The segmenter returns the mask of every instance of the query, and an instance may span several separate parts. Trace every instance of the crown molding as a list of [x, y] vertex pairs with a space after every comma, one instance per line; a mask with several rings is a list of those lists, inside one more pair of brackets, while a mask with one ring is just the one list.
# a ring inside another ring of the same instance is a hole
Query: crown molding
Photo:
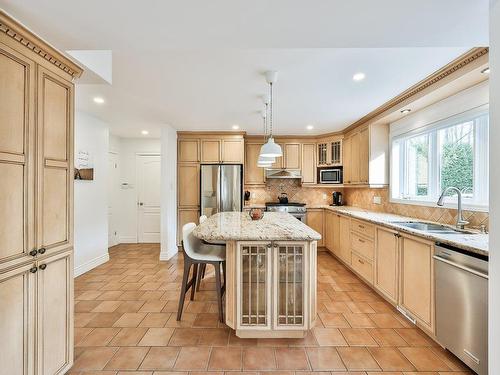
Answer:
[[80, 77], [83, 72], [83, 69], [60, 52], [11, 17], [6, 13], [0, 9], [0, 33], [4, 34], [8, 37], [22, 45], [54, 66], [68, 74], [75, 79]]

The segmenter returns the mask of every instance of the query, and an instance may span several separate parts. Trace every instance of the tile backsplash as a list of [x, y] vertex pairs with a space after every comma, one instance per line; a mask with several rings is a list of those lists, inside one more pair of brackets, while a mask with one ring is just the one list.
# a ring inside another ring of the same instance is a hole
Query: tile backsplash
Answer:
[[[395, 214], [452, 225], [456, 224], [457, 216], [457, 210], [445, 208], [393, 203], [389, 202], [389, 192], [387, 188], [379, 188], [375, 189], [367, 188], [355, 188], [313, 187], [304, 187], [299, 184], [298, 180], [288, 179], [277, 179], [273, 180], [268, 180], [266, 186], [246, 186], [244, 189], [250, 191], [251, 195], [250, 201], [246, 203], [252, 205], [278, 201], [278, 195], [282, 192], [287, 193], [290, 202], [301, 202], [310, 205], [323, 205], [332, 203], [332, 191], [338, 191], [342, 192], [344, 201], [346, 205], [358, 207], [373, 211], [393, 213]], [[482, 225], [489, 226], [489, 214], [486, 212], [470, 211], [464, 211], [463, 215], [465, 220], [470, 222], [469, 227], [479, 228]], [[380, 197], [381, 204], [373, 204], [373, 197]]]

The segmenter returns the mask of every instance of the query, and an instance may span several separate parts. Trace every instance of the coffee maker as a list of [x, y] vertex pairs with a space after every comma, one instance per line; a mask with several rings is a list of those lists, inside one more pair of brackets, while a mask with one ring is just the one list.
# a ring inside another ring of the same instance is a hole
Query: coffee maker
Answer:
[[342, 193], [340, 192], [333, 192], [333, 202], [332, 206], [342, 206], [343, 204]]

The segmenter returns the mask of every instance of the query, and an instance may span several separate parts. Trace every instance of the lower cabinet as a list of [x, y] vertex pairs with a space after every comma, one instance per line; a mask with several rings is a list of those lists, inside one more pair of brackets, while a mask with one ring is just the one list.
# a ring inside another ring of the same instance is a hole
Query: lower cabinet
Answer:
[[0, 274], [0, 329], [4, 339], [0, 341], [0, 358], [2, 358], [2, 373], [15, 375], [38, 374], [44, 375], [65, 374], [73, 363], [73, 264], [72, 251], [53, 255], [7, 272]]
[[375, 288], [393, 303], [397, 305], [398, 299], [398, 288], [399, 266], [398, 262], [399, 258], [399, 236], [397, 232], [381, 227], [376, 227], [376, 232], [375, 236], [376, 240], [375, 249], [375, 267], [374, 284]]
[[323, 209], [307, 209], [307, 225], [316, 231], [321, 234], [322, 238], [318, 242], [318, 246], [325, 246], [324, 235], [325, 237], [324, 224], [324, 217], [325, 213], [324, 213]]
[[351, 253], [350, 230], [350, 218], [343, 216], [339, 216], [339, 251], [337, 255], [343, 260], [346, 264], [351, 265]]
[[406, 235], [402, 235], [401, 239], [400, 264], [400, 292], [399, 305], [413, 317], [424, 328], [433, 333], [434, 329], [434, 272], [433, 261], [434, 243], [415, 237]]
[[334, 223], [334, 219], [335, 215], [332, 211], [326, 210], [324, 214], [324, 239], [323, 243], [324, 245], [330, 252], [335, 253], [334, 244], [334, 228], [333, 230]]

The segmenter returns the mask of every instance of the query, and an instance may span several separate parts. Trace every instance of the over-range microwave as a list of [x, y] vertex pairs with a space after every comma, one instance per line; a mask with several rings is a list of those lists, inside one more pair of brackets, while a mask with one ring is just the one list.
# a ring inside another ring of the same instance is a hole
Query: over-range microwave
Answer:
[[328, 168], [318, 168], [318, 182], [321, 184], [342, 184], [343, 180], [343, 171], [342, 167], [338, 167], [332, 168], [326, 167]]

